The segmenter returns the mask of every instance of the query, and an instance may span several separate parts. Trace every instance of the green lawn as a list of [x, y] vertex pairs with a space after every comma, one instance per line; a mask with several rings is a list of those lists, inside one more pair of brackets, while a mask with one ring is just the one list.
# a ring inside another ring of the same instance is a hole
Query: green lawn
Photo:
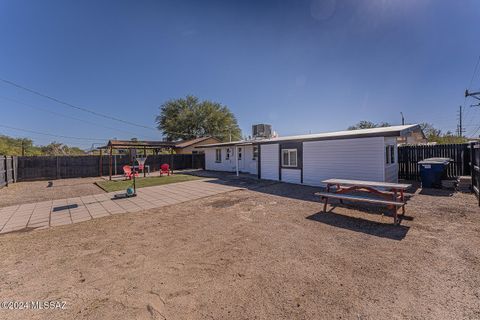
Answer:
[[[152, 186], [168, 184], [172, 183], [188, 181], [202, 179], [202, 178], [197, 177], [189, 175], [175, 174], [176, 175], [157, 177], [145, 177], [147, 178], [139, 177], [136, 178], [136, 188], [139, 188]], [[116, 181], [101, 181], [95, 182], [98, 186], [107, 192], [120, 191], [125, 191], [128, 187], [133, 186], [133, 180], [118, 180]]]

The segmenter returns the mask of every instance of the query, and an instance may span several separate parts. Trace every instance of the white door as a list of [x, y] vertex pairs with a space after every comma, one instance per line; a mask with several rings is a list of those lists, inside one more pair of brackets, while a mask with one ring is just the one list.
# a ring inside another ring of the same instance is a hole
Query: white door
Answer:
[[242, 147], [238, 147], [237, 151], [238, 163], [238, 170], [241, 171], [245, 171], [245, 160], [244, 149]]

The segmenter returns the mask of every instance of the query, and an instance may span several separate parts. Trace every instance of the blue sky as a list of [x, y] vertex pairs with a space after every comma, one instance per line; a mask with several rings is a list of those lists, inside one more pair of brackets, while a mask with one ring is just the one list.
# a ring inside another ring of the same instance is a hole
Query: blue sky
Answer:
[[[166, 100], [191, 94], [227, 105], [234, 112], [244, 133], [249, 134], [251, 123], [270, 123], [280, 135], [341, 130], [361, 120], [399, 124], [402, 110], [408, 123], [429, 122], [446, 131], [456, 129], [458, 106], [464, 104], [463, 91], [469, 86], [480, 49], [478, 30], [480, 2], [473, 0], [452, 1], [429, 0], [219, 1], [44, 1], [0, 0], [0, 77], [77, 105], [152, 127], [160, 105]], [[0, 125], [89, 139], [130, 138], [160, 139], [158, 131], [123, 124], [71, 109], [0, 82]], [[40, 145], [55, 140], [84, 147], [100, 141], [49, 137], [0, 128], [0, 133], [15, 136], [28, 136]], [[471, 100], [467, 100], [464, 112], [467, 134], [479, 134], [480, 108], [470, 108]], [[473, 79], [471, 89], [480, 89], [480, 70]]]

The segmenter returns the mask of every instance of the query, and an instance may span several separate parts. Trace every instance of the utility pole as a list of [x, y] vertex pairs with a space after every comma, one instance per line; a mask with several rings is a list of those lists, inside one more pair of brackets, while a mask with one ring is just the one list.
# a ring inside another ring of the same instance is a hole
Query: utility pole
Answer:
[[405, 121], [404, 117], [403, 112], [400, 112], [402, 119], [402, 125], [405, 125]]
[[463, 137], [464, 130], [463, 125], [463, 119], [462, 110], [462, 106], [459, 106], [459, 122], [457, 132], [459, 137]]

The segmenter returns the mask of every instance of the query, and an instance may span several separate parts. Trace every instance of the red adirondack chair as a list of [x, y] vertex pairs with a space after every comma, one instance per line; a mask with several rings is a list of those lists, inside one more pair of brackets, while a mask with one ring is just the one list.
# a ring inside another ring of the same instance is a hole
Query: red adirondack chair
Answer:
[[169, 177], [170, 173], [170, 169], [168, 164], [162, 164], [160, 168], [160, 176], [162, 176], [162, 174], [167, 174]]
[[124, 167], [123, 165], [124, 176], [128, 178], [128, 179], [132, 179], [133, 175], [135, 175], [135, 177], [138, 177], [138, 172], [134, 171], [132, 173], [132, 170], [130, 166], [129, 165], [125, 165]]

